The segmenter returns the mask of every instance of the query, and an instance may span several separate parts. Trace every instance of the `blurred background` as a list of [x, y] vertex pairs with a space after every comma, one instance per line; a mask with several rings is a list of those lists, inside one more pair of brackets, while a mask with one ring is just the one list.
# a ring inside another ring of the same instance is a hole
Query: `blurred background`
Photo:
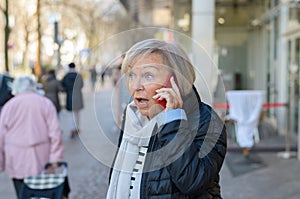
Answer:
[[[198, 86], [204, 80], [206, 89], [200, 88], [201, 97], [204, 101], [213, 106], [224, 120], [228, 128], [229, 152], [237, 150], [234, 121], [227, 117], [229, 107], [225, 92], [235, 90], [262, 90], [265, 94], [264, 104], [259, 117], [259, 139], [255, 147], [264, 152], [293, 151], [297, 150], [300, 143], [300, 119], [299, 115], [300, 105], [300, 0], [71, 0], [0, 0], [0, 80], [0, 97], [7, 92], [6, 86], [10, 84], [14, 78], [22, 74], [32, 75], [39, 82], [47, 70], [54, 69], [59, 81], [68, 70], [67, 64], [75, 62], [78, 70], [83, 77], [85, 84], [85, 99], [88, 105], [85, 111], [87, 120], [92, 112], [96, 112], [100, 123], [106, 119], [103, 110], [110, 108], [114, 117], [103, 130], [111, 132], [112, 139], [116, 139], [117, 126], [120, 124], [121, 114], [129, 99], [119, 71], [124, 53], [136, 42], [146, 38], [155, 38], [179, 42], [187, 52], [198, 72], [197, 76]], [[270, 187], [274, 190], [274, 180], [270, 174], [278, 174], [278, 169], [289, 167], [282, 176], [275, 175], [277, 185], [282, 185], [285, 181], [294, 182], [290, 192], [288, 188], [273, 193], [269, 198], [273, 198], [278, 193], [293, 193], [292, 197], [285, 196], [276, 198], [298, 198], [294, 188], [300, 177], [287, 172], [293, 169], [294, 173], [299, 173], [299, 162], [279, 162], [276, 156], [264, 155], [267, 169], [253, 173], [254, 169], [258, 168], [256, 163], [250, 167], [238, 166], [236, 173], [243, 173], [243, 168], [255, 175], [237, 178], [226, 170], [222, 170], [223, 180], [222, 185], [226, 198], [248, 198], [243, 195], [237, 197], [236, 190], [246, 187], [250, 183], [248, 194], [260, 199]], [[69, 148], [66, 159], [75, 166], [77, 160]], [[236, 166], [233, 157], [231, 163], [227, 165], [229, 169]], [[74, 199], [82, 188], [75, 188]], [[61, 122], [64, 128], [64, 113], [62, 111]], [[260, 194], [255, 195], [253, 190], [260, 188]], [[90, 141], [98, 144], [97, 139], [86, 138]], [[88, 130], [92, 121], [85, 121]], [[261, 176], [263, 183], [255, 184]], [[106, 170], [102, 168], [101, 172], [107, 174]], [[77, 179], [79, 184], [81, 177], [77, 175]], [[98, 103], [94, 98], [106, 104]], [[85, 172], [78, 163], [78, 168]], [[292, 157], [288, 152], [286, 158]], [[97, 126], [92, 130], [97, 132]], [[276, 136], [276, 140], [270, 139]]]
[[[151, 33], [153, 37], [169, 40], [176, 40], [174, 31], [184, 34], [203, 47], [212, 61], [203, 60], [203, 56], [195, 56], [195, 52], [191, 51], [190, 55], [191, 59], [211, 69], [206, 75], [211, 77], [212, 82], [210, 87], [211, 95], [208, 101], [212, 104], [218, 96], [218, 78], [214, 78], [218, 74], [222, 79], [225, 90], [265, 90], [267, 103], [280, 103], [289, 105], [289, 112], [284, 105], [267, 111], [268, 116], [275, 118], [279, 133], [284, 133], [288, 127], [294, 136], [298, 130], [299, 73], [300, 51], [300, 27], [299, 23], [300, 5], [298, 0], [161, 0], [69, 0], [1, 0], [1, 17], [0, 25], [3, 29], [0, 33], [0, 72], [10, 74], [14, 76], [25, 73], [33, 74], [39, 79], [48, 68], [56, 69], [58, 79], [63, 75], [69, 62], [75, 61], [86, 80], [88, 76], [88, 71], [93, 65], [99, 71], [110, 63], [117, 55], [110, 53], [99, 54], [95, 49], [110, 37], [118, 33], [135, 28], [153, 27], [160, 28]], [[115, 44], [116, 49], [121, 42], [124, 50], [140, 39], [135, 35]], [[289, 124], [285, 121], [289, 115]], [[213, 69], [213, 64], [218, 69]]]

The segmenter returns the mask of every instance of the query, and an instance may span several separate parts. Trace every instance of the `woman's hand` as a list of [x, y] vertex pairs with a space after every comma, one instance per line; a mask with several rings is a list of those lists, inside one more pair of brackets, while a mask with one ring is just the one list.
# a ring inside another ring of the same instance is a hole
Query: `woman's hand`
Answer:
[[47, 174], [55, 174], [55, 170], [58, 168], [58, 164], [56, 163], [52, 163], [51, 166], [48, 167], [45, 172]]
[[183, 104], [183, 103], [178, 86], [176, 84], [173, 75], [170, 80], [172, 87], [170, 88], [163, 88], [156, 90], [157, 94], [153, 96], [154, 99], [158, 99], [161, 100], [165, 99], [167, 101], [165, 110], [169, 110], [173, 109], [182, 108]]

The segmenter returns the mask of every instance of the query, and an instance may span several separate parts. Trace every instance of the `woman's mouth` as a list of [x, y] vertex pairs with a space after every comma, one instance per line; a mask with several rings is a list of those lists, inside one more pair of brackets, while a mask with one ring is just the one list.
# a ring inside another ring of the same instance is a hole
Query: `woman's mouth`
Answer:
[[144, 108], [148, 107], [149, 100], [146, 98], [137, 97], [136, 99], [135, 97], [135, 104], [136, 104], [138, 108]]

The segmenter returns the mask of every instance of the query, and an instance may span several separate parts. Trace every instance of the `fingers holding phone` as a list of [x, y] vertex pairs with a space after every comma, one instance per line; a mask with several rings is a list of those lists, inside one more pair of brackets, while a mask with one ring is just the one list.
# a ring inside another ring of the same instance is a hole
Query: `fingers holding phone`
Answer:
[[156, 90], [157, 94], [153, 96], [157, 103], [161, 105], [164, 109], [169, 110], [171, 109], [182, 108], [183, 101], [182, 100], [178, 86], [177, 86], [175, 77], [171, 74], [167, 79], [167, 80], [164, 87], [160, 89]]

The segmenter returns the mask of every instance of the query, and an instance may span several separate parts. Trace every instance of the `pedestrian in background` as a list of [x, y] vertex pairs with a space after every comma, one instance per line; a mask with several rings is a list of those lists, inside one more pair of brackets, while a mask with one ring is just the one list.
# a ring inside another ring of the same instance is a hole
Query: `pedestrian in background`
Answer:
[[105, 66], [102, 66], [101, 69], [101, 86], [103, 87], [105, 82], [106, 70], [107, 70]]
[[45, 94], [45, 96], [49, 98], [52, 101], [56, 108], [57, 113], [59, 113], [61, 109], [61, 106], [59, 96], [59, 92], [65, 91], [60, 81], [56, 79], [56, 77], [55, 70], [51, 69], [46, 72], [46, 73], [42, 78], [42, 83]]
[[[36, 93], [36, 83], [30, 76], [23, 76], [14, 80], [13, 85], [12, 92], [15, 96], [4, 105], [0, 118], [0, 171], [6, 170], [6, 171], [13, 182], [17, 196], [19, 197], [21, 187], [22, 187], [24, 177], [40, 174], [46, 163], [52, 163], [60, 161], [63, 161], [63, 154], [64, 150], [60, 127], [55, 107], [49, 99]], [[56, 167], [54, 163], [52, 167]]]
[[176, 199], [191, 198], [221, 198], [219, 179], [219, 173], [225, 157], [226, 149], [226, 131], [222, 121], [210, 106], [202, 102], [196, 89], [193, 85], [195, 78], [194, 68], [186, 54], [177, 44], [155, 39], [149, 39], [136, 44], [127, 52], [122, 65], [122, 71], [125, 76], [129, 92], [133, 100], [126, 109], [119, 140], [119, 149], [114, 162], [107, 195], [107, 199], [144, 198], [172, 198]]
[[66, 110], [69, 111], [70, 133], [70, 137], [73, 138], [77, 136], [79, 132], [79, 127], [80, 117], [79, 113], [82, 108], [84, 107], [83, 102], [82, 89], [84, 84], [83, 81], [82, 76], [78, 73], [77, 73], [75, 69], [75, 65], [73, 62], [68, 65], [69, 69], [69, 72], [64, 76], [62, 80], [62, 84], [66, 93]]
[[90, 77], [92, 90], [96, 89], [95, 88], [95, 86], [97, 79], [97, 75], [96, 66], [95, 65], [89, 70], [90, 74]]
[[1, 110], [5, 103], [13, 97], [12, 93], [11, 92], [11, 86], [13, 81], [13, 77], [11, 77], [8, 73], [6, 74], [0, 74], [0, 112], [1, 114]]

